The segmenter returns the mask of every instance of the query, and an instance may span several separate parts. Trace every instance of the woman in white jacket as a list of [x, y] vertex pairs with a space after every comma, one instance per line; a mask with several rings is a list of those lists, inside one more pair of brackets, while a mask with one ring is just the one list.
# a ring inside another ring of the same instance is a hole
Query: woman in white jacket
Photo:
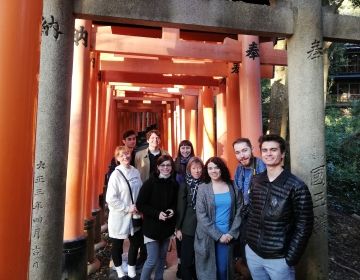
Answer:
[[[139, 171], [137, 169], [130, 165], [131, 158], [131, 154], [127, 147], [123, 146], [118, 146], [115, 150], [115, 159], [120, 163], [112, 173], [109, 179], [106, 196], [106, 201], [108, 204], [109, 209], [108, 228], [109, 236], [112, 241], [112, 247], [111, 251], [114, 264], [119, 278], [127, 278], [121, 266], [122, 262], [123, 245], [124, 239], [129, 238], [130, 244], [128, 255], [128, 278], [136, 278], [136, 271], [135, 269], [138, 250], [143, 242], [143, 237], [139, 227], [133, 227], [132, 218], [141, 218], [133, 202], [136, 202], [137, 197], [142, 184]], [[131, 193], [129, 189], [129, 185], [131, 189]]]

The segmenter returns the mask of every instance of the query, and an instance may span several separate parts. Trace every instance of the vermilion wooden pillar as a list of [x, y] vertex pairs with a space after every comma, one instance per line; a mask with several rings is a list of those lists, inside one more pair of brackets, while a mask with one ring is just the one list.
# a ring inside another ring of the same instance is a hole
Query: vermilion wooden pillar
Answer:
[[162, 133], [163, 143], [163, 148], [168, 151], [169, 150], [168, 143], [168, 128], [167, 111], [167, 107], [165, 103], [164, 108], [162, 111], [162, 128], [163, 128], [161, 132]]
[[190, 140], [193, 145], [194, 149], [195, 155], [197, 155], [197, 97], [195, 96], [185, 96], [184, 99], [185, 121], [184, 119], [185, 125], [185, 139], [186, 139]]
[[[100, 157], [100, 138], [101, 140], [100, 133], [101, 129], [100, 124], [102, 99], [101, 99], [105, 85], [99, 79], [96, 83], [95, 99], [94, 132], [93, 130], [94, 146], [93, 173], [92, 203], [92, 213], [96, 220], [95, 233], [95, 238], [94, 242], [97, 243], [101, 241], [101, 226], [102, 222], [101, 217], [99, 196], [100, 194], [99, 186], [101, 181], [99, 177], [100, 177], [99, 165]], [[97, 68], [95, 73], [91, 72], [92, 74], [97, 76]], [[100, 61], [98, 55], [96, 61]], [[91, 86], [94, 87], [94, 85]]]
[[197, 155], [204, 160], [203, 143], [203, 130], [204, 124], [203, 109], [204, 89], [200, 89], [202, 90], [199, 90], [198, 101], [198, 111], [197, 109], [198, 115], [198, 119], [197, 134], [198, 138], [197, 145]]
[[30, 234], [30, 225], [32, 194], [35, 134], [35, 122], [38, 88], [39, 59], [42, 5], [42, 1], [15, 0], [2, 2], [0, 10], [0, 32], [1, 36], [0, 51], [0, 164], [0, 176], [1, 180], [0, 195], [0, 239], [2, 243], [0, 253], [0, 279], [27, 279], [30, 248], [29, 238]]
[[215, 155], [215, 138], [214, 115], [214, 98], [212, 89], [209, 87], [204, 87], [203, 94], [202, 110], [203, 118], [203, 124], [204, 122], [203, 129], [203, 157], [205, 162], [209, 158]]
[[106, 140], [105, 133], [106, 111], [107, 100], [107, 96], [111, 94], [111, 87], [108, 85], [104, 83], [102, 87], [102, 89], [100, 97], [99, 120], [99, 135], [98, 133], [99, 141], [99, 159], [97, 163], [97, 167], [99, 171], [98, 178], [98, 195], [103, 194], [104, 182], [104, 175], [105, 171], [104, 167], [105, 157], [104, 152], [105, 154], [105, 146]]
[[254, 154], [258, 156], [259, 154], [258, 143], [258, 139], [262, 134], [262, 120], [261, 97], [260, 74], [260, 58], [255, 56], [251, 57], [246, 55], [246, 51], [251, 49], [251, 45], [259, 47], [259, 40], [258, 36], [242, 35], [238, 35], [242, 42], [242, 62], [240, 68], [240, 103], [241, 125], [241, 135], [250, 139], [251, 142], [254, 147]]
[[89, 96], [89, 111], [87, 142], [88, 140], [87, 153], [87, 165], [86, 188], [86, 192], [87, 198], [85, 204], [85, 217], [89, 217], [93, 215], [94, 206], [93, 203], [95, 194], [94, 190], [96, 189], [95, 179], [96, 161], [95, 163], [96, 149], [96, 117], [97, 95], [97, 76], [99, 64], [99, 55], [92, 51], [91, 56], [90, 73]]
[[85, 202], [85, 212], [84, 210], [85, 227], [87, 230], [88, 245], [87, 250], [88, 254], [88, 273], [93, 272], [99, 268], [100, 262], [95, 257], [94, 245], [96, 240], [100, 237], [95, 236], [100, 234], [99, 226], [98, 212], [93, 207], [94, 191], [96, 187], [95, 182], [94, 171], [96, 167], [94, 162], [95, 140], [96, 103], [96, 89], [99, 58], [98, 54], [92, 52], [90, 56], [91, 60], [90, 69], [89, 98], [88, 111], [88, 115], [87, 148], [86, 175]]
[[172, 153], [173, 147], [173, 132], [172, 128], [173, 124], [171, 104], [166, 104], [166, 108], [167, 122], [167, 144], [168, 152], [171, 153]]
[[216, 115], [217, 149], [217, 156], [218, 156], [222, 158], [227, 162], [228, 158], [227, 143], [228, 143], [227, 134], [227, 119], [226, 96], [226, 84], [221, 84], [219, 92], [216, 96]]
[[227, 125], [227, 143], [226, 147], [228, 156], [227, 161], [228, 167], [231, 174], [233, 177], [238, 162], [235, 157], [232, 145], [233, 141], [241, 136], [241, 129], [240, 106], [240, 101], [239, 78], [239, 64], [233, 63], [228, 63], [228, 73], [226, 81], [226, 103]]
[[[77, 44], [76, 40], [74, 44], [73, 66], [72, 87], [71, 106], [68, 161], [68, 170], [66, 184], [66, 196], [65, 213], [64, 232], [65, 262], [67, 267], [66, 272], [69, 278], [86, 277], [87, 273], [87, 264], [86, 235], [84, 235], [84, 200], [86, 179], [87, 141], [88, 117], [88, 101], [89, 103], [88, 93], [90, 58], [88, 42], [80, 40]], [[75, 22], [75, 30], [87, 32], [91, 33], [91, 22], [77, 19]], [[73, 261], [77, 262], [76, 266]]]
[[185, 98], [183, 95], [180, 99], [180, 122], [181, 126], [180, 133], [180, 141], [187, 139], [186, 136], [186, 130], [185, 114], [186, 116], [185, 109]]

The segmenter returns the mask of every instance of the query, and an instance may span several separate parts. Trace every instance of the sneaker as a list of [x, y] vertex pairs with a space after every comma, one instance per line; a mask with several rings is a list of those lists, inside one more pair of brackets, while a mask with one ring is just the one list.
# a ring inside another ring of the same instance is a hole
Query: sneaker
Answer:
[[119, 267], [116, 267], [116, 270], [118, 278], [123, 279], [121, 280], [126, 280], [127, 278], [125, 277], [127, 277], [121, 266], [117, 266]]

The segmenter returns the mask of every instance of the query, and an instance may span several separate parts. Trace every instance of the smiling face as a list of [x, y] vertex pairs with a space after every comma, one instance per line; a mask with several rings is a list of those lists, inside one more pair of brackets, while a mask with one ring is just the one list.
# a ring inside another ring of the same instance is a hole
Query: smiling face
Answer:
[[192, 151], [192, 150], [190, 146], [184, 146], [186, 145], [180, 147], [180, 152], [181, 156], [185, 158], [189, 157]]
[[191, 176], [195, 179], [199, 179], [201, 177], [203, 169], [201, 164], [199, 163], [195, 162], [191, 164], [190, 171]]
[[149, 144], [149, 149], [152, 151], [157, 150], [159, 149], [160, 141], [161, 143], [160, 138], [156, 133], [152, 133], [148, 139], [147, 141]]
[[161, 164], [157, 166], [158, 169], [160, 174], [164, 176], [167, 176], [171, 174], [172, 169], [172, 165], [170, 160], [166, 161], [165, 161], [161, 163]]
[[266, 166], [269, 167], [276, 167], [284, 165], [283, 164], [283, 160], [285, 155], [286, 154], [281, 152], [280, 145], [278, 142], [274, 141], [266, 141], [262, 143], [261, 148], [261, 153], [262, 159]]
[[131, 157], [130, 151], [126, 150], [122, 151], [119, 151], [119, 152], [116, 158], [117, 161], [121, 163], [120, 164], [124, 166], [128, 166], [130, 165]]
[[248, 167], [251, 163], [252, 153], [252, 148], [248, 146], [249, 145], [245, 142], [242, 142], [234, 144], [234, 150], [236, 158], [242, 166]]
[[222, 180], [221, 179], [221, 171], [219, 167], [214, 163], [213, 162], [209, 162], [207, 166], [207, 171], [211, 180], [214, 181]]

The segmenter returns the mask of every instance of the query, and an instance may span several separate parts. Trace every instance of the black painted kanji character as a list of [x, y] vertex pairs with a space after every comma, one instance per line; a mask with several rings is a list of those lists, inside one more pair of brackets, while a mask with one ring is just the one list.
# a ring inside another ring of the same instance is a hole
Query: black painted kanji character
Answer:
[[232, 70], [231, 68], [231, 73], [239, 73], [239, 63], [233, 63]]
[[249, 47], [247, 51], [246, 49], [246, 56], [253, 59], [254, 61], [256, 57], [260, 57], [259, 50], [257, 43], [253, 42], [252, 43], [248, 45], [250, 46]]
[[312, 60], [321, 57], [323, 54], [323, 52], [320, 41], [315, 39], [311, 44], [311, 47], [309, 51], [307, 52], [308, 56], [307, 58]]
[[86, 48], [87, 47], [88, 41], [88, 33], [85, 29], [84, 26], [80, 26], [80, 29], [75, 29], [74, 34], [74, 41], [77, 47], [79, 45], [79, 41], [83, 40], [83, 44]]
[[48, 36], [49, 34], [49, 30], [52, 29], [53, 29], [53, 36], [56, 40], [58, 39], [60, 34], [62, 34], [64, 33], [60, 31], [60, 27], [57, 21], [56, 22], [53, 15], [50, 16], [51, 21], [47, 21], [45, 17], [43, 15], [42, 20], [42, 33], [46, 35], [44, 36]]

